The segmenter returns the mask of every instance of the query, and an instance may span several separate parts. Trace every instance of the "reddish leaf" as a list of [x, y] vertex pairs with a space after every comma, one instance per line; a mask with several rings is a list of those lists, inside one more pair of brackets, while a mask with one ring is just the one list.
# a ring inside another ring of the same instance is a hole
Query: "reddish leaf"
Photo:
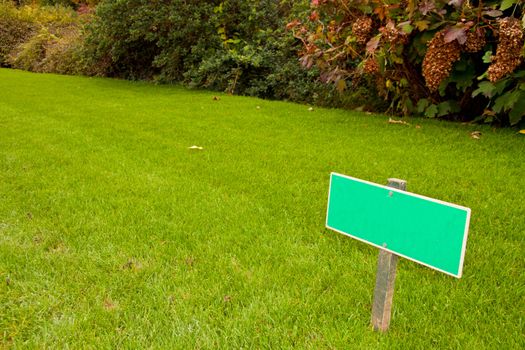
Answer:
[[291, 22], [290, 22], [286, 25], [286, 29], [288, 30], [292, 29], [301, 24], [302, 23], [298, 20], [296, 19]]
[[463, 5], [464, 1], [465, 0], [450, 0], [448, 3], [448, 5], [451, 5], [456, 7], [457, 8], [461, 7]]
[[380, 20], [384, 20], [387, 16], [388, 17], [389, 12], [387, 7], [383, 6], [379, 6], [381, 7], [377, 7], [374, 9], [374, 13], [378, 16]]
[[430, 12], [436, 9], [435, 4], [432, 0], [426, 0], [419, 4], [419, 12], [420, 10], [421, 14], [426, 15]]
[[466, 28], [462, 25], [456, 25], [456, 26], [449, 29], [445, 35], [444, 39], [445, 43], [449, 43], [455, 40], [457, 40], [460, 44], [464, 44], [465, 43], [467, 38], [466, 35]]
[[375, 36], [368, 41], [366, 45], [366, 50], [367, 54], [374, 54], [377, 49], [380, 42], [380, 36]]

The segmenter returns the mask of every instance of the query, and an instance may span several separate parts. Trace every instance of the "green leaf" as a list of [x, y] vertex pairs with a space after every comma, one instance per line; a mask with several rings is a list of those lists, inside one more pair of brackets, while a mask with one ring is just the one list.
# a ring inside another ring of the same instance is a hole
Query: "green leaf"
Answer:
[[525, 70], [520, 70], [513, 74], [513, 77], [517, 78], [521, 78], [525, 77]]
[[499, 113], [507, 111], [513, 108], [515, 104], [519, 99], [521, 95], [521, 91], [517, 90], [514, 91], [505, 93], [496, 99], [493, 109], [496, 113]]
[[512, 108], [509, 114], [509, 118], [511, 125], [515, 125], [518, 124], [525, 115], [525, 93], [520, 91], [519, 97], [517, 101], [513, 104]]
[[499, 95], [503, 93], [503, 92], [508, 86], [511, 82], [511, 79], [503, 79], [501, 80], [500, 80], [494, 84], [495, 88], [494, 95]]
[[391, 60], [395, 63], [399, 64], [403, 64], [404, 62], [403, 58], [399, 56], [397, 56], [397, 55], [393, 53], [389, 56], [391, 56]]
[[514, 5], [518, 1], [514, 0], [503, 0], [500, 6], [500, 10], [503, 11], [504, 11]]
[[496, 99], [495, 102], [494, 107], [493, 105], [492, 109], [496, 114], [498, 114], [502, 111], [507, 98], [506, 95], [503, 95]]
[[439, 103], [437, 107], [438, 109], [438, 116], [441, 117], [449, 114], [450, 112], [450, 104], [447, 100], [446, 102]]
[[429, 104], [429, 100], [427, 99], [420, 99], [417, 104], [417, 106], [416, 108], [418, 113], [423, 113], [428, 106]]
[[492, 51], [486, 51], [482, 58], [483, 63], [491, 63], [492, 57]]
[[440, 28], [442, 26], [446, 25], [448, 24], [444, 21], [440, 21], [442, 22], [436, 22], [429, 26], [428, 29], [430, 31]]
[[229, 39], [224, 42], [229, 43], [236, 44], [240, 43], [241, 40], [239, 39]]
[[438, 108], [434, 103], [427, 108], [425, 112], [425, 116], [429, 118], [435, 118], [438, 113]]
[[454, 69], [450, 75], [448, 79], [448, 83], [455, 83], [457, 89], [461, 91], [465, 91], [474, 85], [475, 81], [476, 74], [475, 70], [475, 66], [472, 61], [463, 59], [458, 62], [454, 67]]
[[459, 112], [460, 108], [457, 102], [452, 100], [451, 100], [440, 103], [437, 107], [438, 109], [438, 116], [440, 117]]
[[402, 31], [408, 34], [413, 33], [411, 32], [415, 29], [414, 28], [413, 26], [409, 24], [406, 24], [402, 26]]
[[484, 95], [485, 97], [490, 98], [494, 96], [495, 87], [494, 83], [493, 85], [490, 81], [483, 81], [478, 84], [478, 89], [477, 89], [472, 93], [472, 97], [475, 97], [480, 94], [480, 93]]

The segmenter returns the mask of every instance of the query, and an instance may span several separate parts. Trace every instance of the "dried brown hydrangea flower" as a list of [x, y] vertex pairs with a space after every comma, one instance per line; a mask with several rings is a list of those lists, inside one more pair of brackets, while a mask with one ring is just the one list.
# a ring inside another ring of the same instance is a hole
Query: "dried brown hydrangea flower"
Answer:
[[446, 30], [441, 30], [435, 34], [428, 44], [428, 48], [424, 58], [422, 67], [423, 73], [427, 87], [432, 91], [437, 91], [441, 82], [449, 76], [452, 70], [454, 63], [460, 59], [461, 53], [461, 47], [457, 40], [454, 40], [448, 43], [445, 42], [445, 38]]
[[494, 82], [511, 73], [521, 64], [522, 60], [521, 52], [524, 42], [524, 35], [520, 20], [513, 17], [508, 17], [499, 21], [499, 35], [496, 54], [493, 58], [492, 62], [488, 70], [488, 77], [491, 82]]

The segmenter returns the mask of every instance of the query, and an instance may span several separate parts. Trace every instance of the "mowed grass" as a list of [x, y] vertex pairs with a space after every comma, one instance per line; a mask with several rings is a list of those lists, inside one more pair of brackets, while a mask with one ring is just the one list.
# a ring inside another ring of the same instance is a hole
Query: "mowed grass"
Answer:
[[[347, 111], [322, 109], [308, 110], [308, 106], [223, 95], [216, 101], [213, 93], [114, 80], [34, 74], [3, 69], [0, 78], [0, 347], [75, 348], [251, 348], [426, 349], [430, 348], [507, 349], [525, 347], [525, 203], [525, 137], [511, 130], [418, 119], [409, 120], [410, 126], [388, 124], [388, 118]], [[463, 277], [459, 280], [405, 260], [399, 262], [391, 330], [386, 334], [374, 333], [369, 324], [378, 250], [324, 228], [329, 177], [331, 170], [383, 184], [389, 176], [408, 180], [408, 190], [473, 208]], [[469, 137], [474, 130], [483, 132], [480, 140]], [[202, 146], [203, 150], [189, 150], [192, 145]]]

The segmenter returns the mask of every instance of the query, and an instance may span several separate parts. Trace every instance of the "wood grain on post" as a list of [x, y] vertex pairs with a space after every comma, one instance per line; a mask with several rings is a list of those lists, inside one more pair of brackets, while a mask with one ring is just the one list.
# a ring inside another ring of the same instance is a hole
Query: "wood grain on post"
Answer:
[[[398, 256], [385, 250], [380, 249], [379, 254], [373, 305], [372, 310], [372, 318], [371, 320], [374, 330], [384, 332], [388, 330], [390, 322], [391, 316], [397, 264]], [[405, 191], [406, 189], [406, 181], [392, 178], [393, 179], [388, 179], [388, 186]]]

